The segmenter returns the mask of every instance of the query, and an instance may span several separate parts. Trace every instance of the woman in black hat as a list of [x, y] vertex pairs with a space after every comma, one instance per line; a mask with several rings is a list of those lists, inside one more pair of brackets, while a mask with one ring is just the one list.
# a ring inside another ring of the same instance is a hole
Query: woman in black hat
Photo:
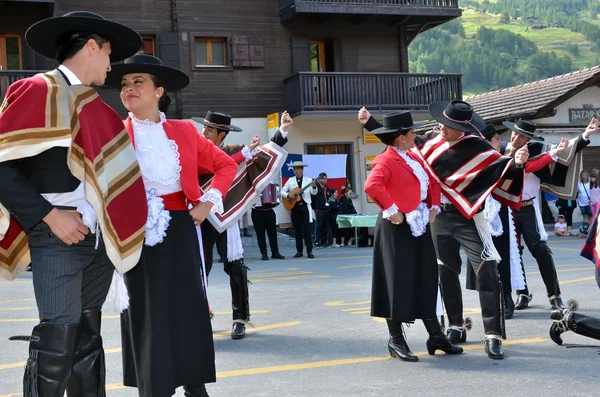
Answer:
[[[205, 286], [205, 273], [201, 272], [198, 227], [211, 210], [222, 211], [222, 198], [230, 186], [237, 169], [235, 162], [201, 135], [189, 121], [166, 120], [164, 112], [169, 103], [164, 91], [178, 91], [188, 85], [190, 79], [182, 71], [166, 66], [156, 57], [140, 54], [127, 59], [123, 64], [115, 65], [105, 84], [121, 89], [121, 101], [130, 112], [125, 125], [135, 146], [148, 197], [149, 216], [146, 228], [146, 239], [140, 262], [134, 269], [125, 274], [125, 282], [130, 295], [130, 307], [121, 315], [124, 370], [124, 385], [138, 387], [140, 396], [171, 396], [177, 387], [184, 386], [186, 396], [208, 396], [204, 384], [215, 381], [214, 349]], [[210, 170], [215, 174], [210, 189], [202, 194], [198, 184], [198, 168]], [[188, 211], [190, 203], [194, 207]]]
[[434, 355], [436, 350], [441, 350], [448, 354], [458, 354], [463, 352], [462, 348], [452, 345], [442, 331], [436, 316], [436, 309], [438, 286], [438, 273], [437, 262], [429, 225], [434, 219], [439, 210], [440, 186], [427, 172], [418, 156], [409, 150], [414, 146], [414, 129], [418, 124], [414, 124], [409, 111], [388, 114], [384, 116], [383, 127], [372, 131], [388, 148], [374, 159], [372, 170], [365, 184], [365, 191], [382, 211], [377, 221], [374, 240], [372, 297], [371, 304], [371, 316], [386, 318], [390, 335], [388, 347], [391, 356], [406, 361], [419, 361], [408, 346], [403, 334], [402, 323], [413, 323], [418, 317], [422, 320], [429, 334], [427, 348], [429, 355]]

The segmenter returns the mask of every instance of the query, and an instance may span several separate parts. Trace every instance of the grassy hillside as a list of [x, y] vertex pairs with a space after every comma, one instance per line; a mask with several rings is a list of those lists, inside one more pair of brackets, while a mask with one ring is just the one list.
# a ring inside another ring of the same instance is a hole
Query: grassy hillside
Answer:
[[442, 72], [463, 73], [463, 89], [465, 96], [524, 83], [600, 64], [600, 21], [597, 16], [600, 4], [597, 0], [562, 0], [560, 4], [544, 0], [503, 0], [500, 4], [495, 0], [462, 0], [463, 17], [418, 36], [409, 47], [410, 71], [435, 73]]

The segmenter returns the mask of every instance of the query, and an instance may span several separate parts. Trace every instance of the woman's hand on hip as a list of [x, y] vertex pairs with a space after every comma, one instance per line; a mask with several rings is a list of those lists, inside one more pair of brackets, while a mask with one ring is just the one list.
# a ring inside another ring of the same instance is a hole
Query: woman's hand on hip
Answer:
[[399, 225], [403, 223], [404, 221], [404, 216], [402, 213], [398, 212], [397, 213], [387, 218], [392, 224]]
[[212, 202], [206, 201], [208, 202], [201, 202], [194, 206], [189, 212], [195, 224], [198, 225], [204, 221], [207, 217], [209, 213], [213, 206]]

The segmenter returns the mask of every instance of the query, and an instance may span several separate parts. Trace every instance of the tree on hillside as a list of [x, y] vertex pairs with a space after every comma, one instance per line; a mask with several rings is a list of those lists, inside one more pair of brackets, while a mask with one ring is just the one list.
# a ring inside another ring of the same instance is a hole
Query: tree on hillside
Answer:
[[503, 11], [500, 18], [500, 22], [503, 24], [509, 24], [510, 22], [510, 16], [508, 12], [507, 11]]
[[571, 43], [566, 46], [567, 51], [576, 57], [580, 55], [579, 47], [577, 44]]

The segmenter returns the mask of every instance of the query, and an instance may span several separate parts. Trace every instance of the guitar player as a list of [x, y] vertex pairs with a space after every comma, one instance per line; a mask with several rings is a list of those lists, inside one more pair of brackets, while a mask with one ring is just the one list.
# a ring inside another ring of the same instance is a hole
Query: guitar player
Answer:
[[296, 199], [296, 194], [292, 193], [296, 188], [302, 188], [310, 184], [310, 188], [305, 190], [302, 194], [302, 199], [295, 203], [291, 211], [291, 217], [295, 230], [295, 235], [297, 252], [294, 256], [295, 259], [303, 256], [303, 238], [306, 245], [307, 254], [308, 258], [315, 258], [312, 252], [313, 246], [311, 235], [311, 227], [310, 223], [313, 219], [314, 215], [311, 208], [312, 196], [316, 195], [318, 191], [315, 182], [311, 178], [304, 176], [303, 171], [306, 165], [299, 161], [295, 161], [289, 165], [294, 171], [295, 177], [288, 180], [281, 190], [283, 196], [292, 201]]

